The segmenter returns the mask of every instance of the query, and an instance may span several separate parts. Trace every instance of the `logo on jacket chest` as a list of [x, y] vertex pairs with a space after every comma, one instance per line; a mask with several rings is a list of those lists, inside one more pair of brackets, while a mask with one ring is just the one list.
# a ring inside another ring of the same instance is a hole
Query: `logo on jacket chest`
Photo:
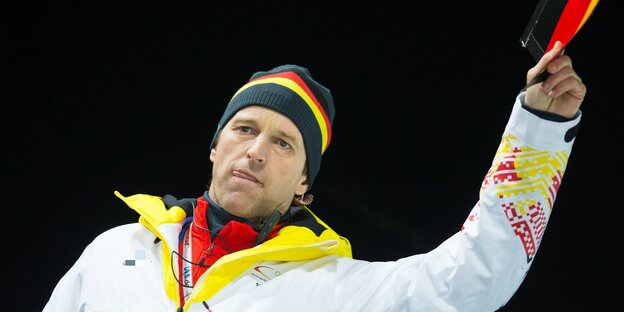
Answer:
[[123, 265], [126, 266], [139, 266], [147, 263], [151, 263], [152, 261], [146, 258], [146, 251], [143, 249], [136, 249], [134, 253], [134, 257], [132, 257], [129, 259], [124, 260]]
[[256, 285], [257, 286], [261, 285], [273, 279], [274, 278], [280, 276], [281, 272], [274, 268], [270, 266], [262, 265], [258, 265], [253, 267], [250, 271], [250, 276], [254, 278]]

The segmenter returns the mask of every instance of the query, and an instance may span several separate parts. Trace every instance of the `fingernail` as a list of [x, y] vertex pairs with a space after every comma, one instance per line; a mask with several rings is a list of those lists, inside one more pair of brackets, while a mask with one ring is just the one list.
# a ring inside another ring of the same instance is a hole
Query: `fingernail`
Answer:
[[554, 92], [555, 91], [551, 90], [547, 92], [548, 96], [552, 97], [554, 93]]

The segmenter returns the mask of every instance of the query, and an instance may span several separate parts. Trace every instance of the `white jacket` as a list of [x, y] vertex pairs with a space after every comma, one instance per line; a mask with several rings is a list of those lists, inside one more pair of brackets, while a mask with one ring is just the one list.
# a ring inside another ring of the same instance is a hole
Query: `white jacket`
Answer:
[[[519, 287], [529, 269], [545, 230], [574, 140], [565, 141], [566, 133], [580, 122], [581, 113], [571, 121], [557, 122], [542, 119], [522, 107], [523, 93], [517, 98], [494, 160], [482, 184], [479, 200], [470, 212], [461, 230], [430, 252], [387, 262], [374, 262], [352, 259], [349, 243], [316, 218], [327, 229], [319, 238], [306, 228], [289, 226], [282, 228], [278, 236], [259, 246], [224, 256], [205, 272], [181, 311], [315, 311], [495, 311], [505, 304]], [[58, 283], [43, 311], [176, 311], [179, 301], [178, 286], [171, 263], [184, 213], [179, 209], [165, 210], [158, 197], [140, 194], [128, 197], [119, 196], [141, 215], [139, 222], [113, 228], [99, 235]], [[154, 244], [155, 235], [162, 239], [161, 243]]]

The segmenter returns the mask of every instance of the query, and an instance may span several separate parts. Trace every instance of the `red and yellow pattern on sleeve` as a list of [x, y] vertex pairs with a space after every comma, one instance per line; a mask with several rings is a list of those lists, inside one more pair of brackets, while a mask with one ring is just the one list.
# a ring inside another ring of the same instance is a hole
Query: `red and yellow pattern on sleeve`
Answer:
[[522, 146], [520, 141], [511, 134], [506, 134], [502, 139], [493, 162], [482, 184], [481, 193], [493, 184], [494, 190], [507, 219], [510, 223], [515, 234], [521, 241], [527, 257], [527, 263], [531, 262], [542, 239], [548, 219], [552, 210], [568, 159], [569, 155], [567, 151], [560, 152], [544, 151], [537, 150], [528, 146]]

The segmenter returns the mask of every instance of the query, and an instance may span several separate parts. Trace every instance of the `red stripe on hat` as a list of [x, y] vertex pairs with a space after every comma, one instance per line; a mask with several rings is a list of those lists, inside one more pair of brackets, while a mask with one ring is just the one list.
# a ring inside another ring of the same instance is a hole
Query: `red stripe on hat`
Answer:
[[321, 114], [324, 120], [327, 136], [327, 140], [325, 145], [322, 150], [326, 150], [330, 143], [332, 135], [331, 125], [328, 117], [323, 107], [304, 81], [296, 73], [291, 71], [287, 71], [263, 76], [253, 80], [256, 81], [268, 78], [275, 77], [280, 77], [288, 79], [293, 81], [303, 89], [313, 102]]

